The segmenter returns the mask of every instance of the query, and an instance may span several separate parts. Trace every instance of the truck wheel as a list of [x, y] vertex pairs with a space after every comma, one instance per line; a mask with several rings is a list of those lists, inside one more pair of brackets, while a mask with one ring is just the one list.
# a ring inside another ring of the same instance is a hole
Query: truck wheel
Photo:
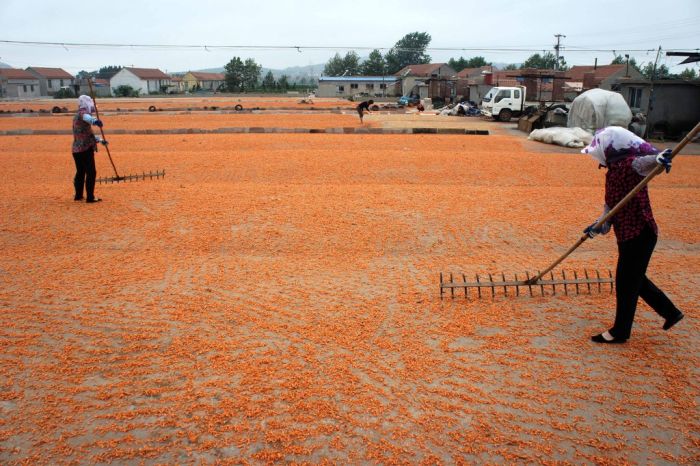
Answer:
[[500, 113], [499, 114], [499, 120], [502, 122], [508, 122], [511, 120], [512, 116], [512, 111], [509, 109], [502, 109]]

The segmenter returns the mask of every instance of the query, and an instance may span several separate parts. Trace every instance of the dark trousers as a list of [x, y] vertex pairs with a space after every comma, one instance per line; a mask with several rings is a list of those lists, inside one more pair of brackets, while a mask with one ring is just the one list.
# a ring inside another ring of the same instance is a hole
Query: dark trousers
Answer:
[[639, 296], [657, 313], [662, 317], [666, 319], [676, 316], [680, 312], [665, 294], [646, 277], [646, 270], [657, 241], [657, 236], [650, 227], [646, 227], [639, 236], [632, 239], [618, 244], [619, 254], [615, 280], [617, 304], [615, 322], [610, 334], [619, 339], [629, 339]]
[[96, 176], [96, 172], [94, 156], [94, 149], [90, 149], [86, 151], [77, 153], [73, 153], [76, 168], [76, 172], [74, 180], [75, 192], [75, 199], [81, 199], [83, 194], [84, 187], [87, 195], [87, 200], [94, 200], [94, 191]]

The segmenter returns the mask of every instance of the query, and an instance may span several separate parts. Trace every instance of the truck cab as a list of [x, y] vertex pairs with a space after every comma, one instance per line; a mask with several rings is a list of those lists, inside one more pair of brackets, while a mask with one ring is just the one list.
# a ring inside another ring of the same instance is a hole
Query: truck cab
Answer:
[[510, 121], [512, 117], [521, 115], [526, 107], [525, 102], [526, 88], [523, 85], [514, 87], [492, 87], [482, 99], [481, 110], [482, 115], [504, 122]]

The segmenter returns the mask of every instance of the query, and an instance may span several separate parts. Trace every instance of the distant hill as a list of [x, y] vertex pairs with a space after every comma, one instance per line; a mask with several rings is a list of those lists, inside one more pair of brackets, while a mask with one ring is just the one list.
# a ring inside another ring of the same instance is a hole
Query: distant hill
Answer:
[[[318, 78], [321, 74], [326, 64], [314, 64], [315, 65], [289, 67], [282, 69], [272, 69], [263, 67], [261, 73], [261, 77], [264, 77], [268, 71], [271, 71], [275, 79], [279, 79], [282, 75], [286, 75], [293, 81], [301, 79], [302, 77], [307, 78]], [[226, 71], [222, 66], [217, 68], [213, 68], [194, 70], [192, 71], [219, 73], [223, 73]], [[175, 74], [184, 74], [185, 72], [172, 73]]]
[[10, 65], [3, 62], [0, 62], [0, 68], [13, 68]]

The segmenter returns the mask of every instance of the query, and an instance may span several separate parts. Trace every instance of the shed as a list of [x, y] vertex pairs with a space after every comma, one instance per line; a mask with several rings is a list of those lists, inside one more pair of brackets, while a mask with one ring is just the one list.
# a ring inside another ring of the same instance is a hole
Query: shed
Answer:
[[394, 75], [402, 79], [402, 94], [408, 96], [415, 95], [421, 98], [428, 98], [435, 99], [437, 98], [448, 99], [455, 97], [457, 93], [456, 85], [457, 81], [456, 71], [451, 67], [445, 63], [432, 63], [428, 64], [413, 64], [405, 67]]
[[184, 91], [201, 89], [206, 90], [216, 91], [225, 84], [225, 77], [224, 73], [198, 72], [190, 71], [183, 76], [182, 81]]
[[361, 95], [371, 97], [376, 97], [397, 96], [400, 92], [400, 80], [395, 76], [341, 76], [337, 77], [325, 76], [321, 76], [319, 79], [318, 89], [317, 93], [318, 97], [338, 97], [345, 98], [360, 94]]
[[40, 97], [40, 88], [39, 79], [35, 76], [27, 71], [19, 69], [7, 68], [0, 68], [0, 98], [33, 98]]
[[158, 69], [142, 68], [136, 68], [124, 67], [110, 79], [110, 86], [113, 91], [120, 86], [124, 85], [129, 86], [138, 91], [140, 95], [154, 94], [161, 93], [171, 86], [171, 77]]

